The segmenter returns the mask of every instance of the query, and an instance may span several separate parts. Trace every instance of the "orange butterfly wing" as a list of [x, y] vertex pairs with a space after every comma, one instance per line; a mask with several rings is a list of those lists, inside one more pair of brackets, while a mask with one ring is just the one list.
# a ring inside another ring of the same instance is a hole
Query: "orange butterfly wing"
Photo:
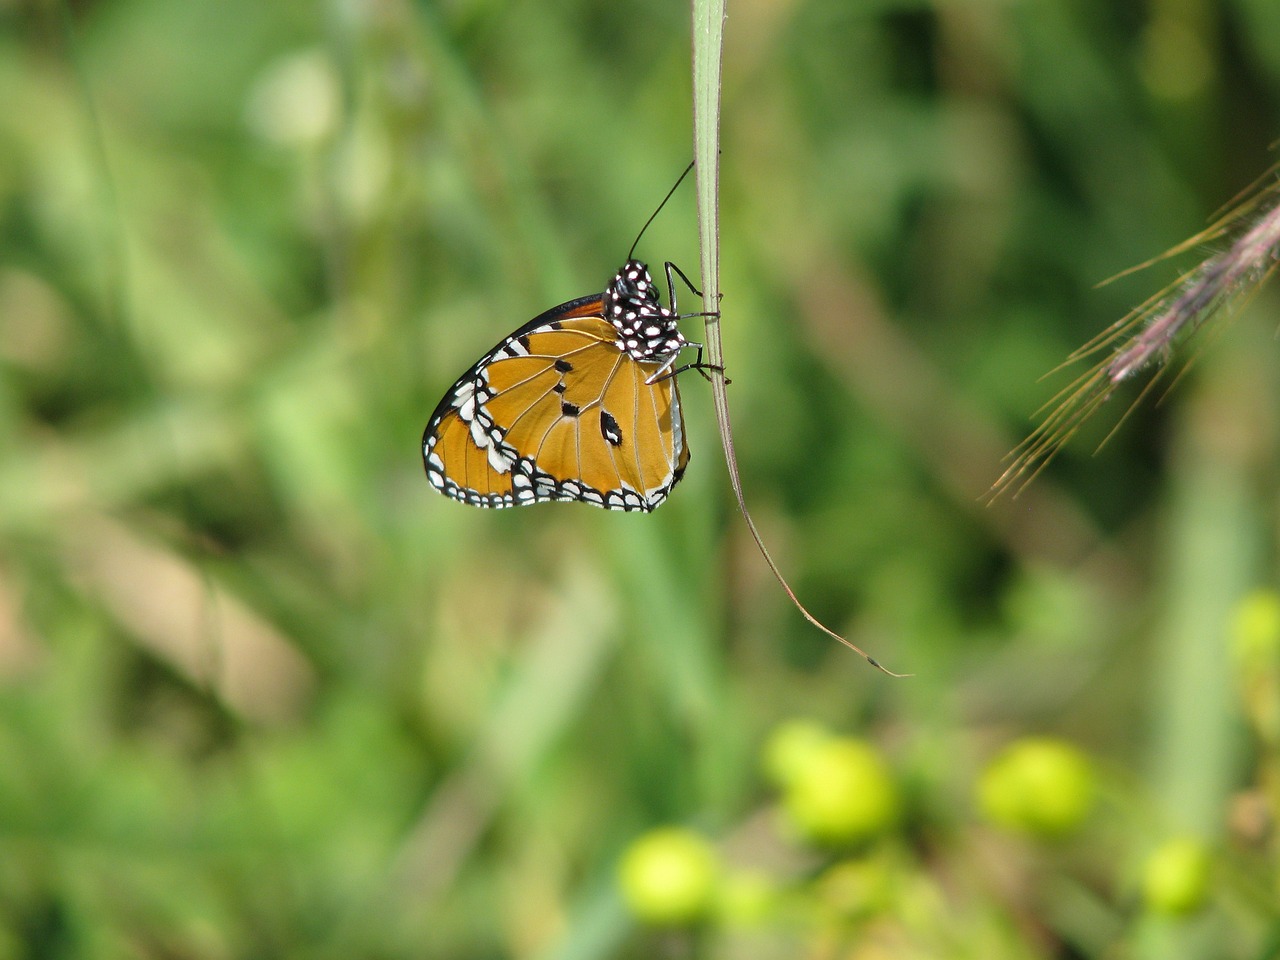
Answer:
[[646, 383], [662, 364], [638, 361], [618, 343], [618, 330], [604, 318], [604, 297], [596, 296], [572, 301], [546, 312], [504, 340], [463, 375], [437, 407], [423, 435], [423, 453], [429, 482], [444, 494], [472, 505], [497, 508], [547, 501], [582, 501], [609, 509], [649, 512], [662, 503], [683, 474], [690, 455], [685, 444], [678, 388], [674, 376]]

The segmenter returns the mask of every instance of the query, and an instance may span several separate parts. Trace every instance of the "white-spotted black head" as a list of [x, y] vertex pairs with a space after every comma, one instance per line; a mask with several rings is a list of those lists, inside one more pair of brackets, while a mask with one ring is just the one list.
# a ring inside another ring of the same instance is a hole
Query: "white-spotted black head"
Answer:
[[640, 362], [664, 362], [688, 343], [677, 328], [678, 314], [662, 305], [658, 289], [644, 263], [630, 258], [616, 274], [604, 295], [605, 316], [618, 332], [618, 347]]

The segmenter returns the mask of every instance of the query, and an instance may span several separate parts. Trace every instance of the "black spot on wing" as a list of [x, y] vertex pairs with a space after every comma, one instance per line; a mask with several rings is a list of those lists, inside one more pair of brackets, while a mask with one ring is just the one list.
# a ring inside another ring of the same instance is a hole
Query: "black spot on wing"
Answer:
[[623, 439], [619, 425], [616, 419], [607, 411], [602, 409], [600, 415], [600, 425], [602, 435], [606, 441], [615, 447], [621, 445]]

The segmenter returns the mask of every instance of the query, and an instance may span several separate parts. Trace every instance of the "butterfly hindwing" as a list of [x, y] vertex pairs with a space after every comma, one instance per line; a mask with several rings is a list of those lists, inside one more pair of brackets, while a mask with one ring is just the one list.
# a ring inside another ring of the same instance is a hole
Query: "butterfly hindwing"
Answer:
[[439, 404], [424, 433], [423, 452], [429, 481], [444, 494], [472, 505], [497, 508], [547, 501], [583, 501], [614, 510], [650, 511], [660, 505], [683, 474], [688, 459], [675, 377], [647, 382], [661, 366], [655, 359], [638, 360], [619, 338], [619, 329], [605, 317], [605, 296], [575, 300], [550, 310], [506, 338], [464, 374]]

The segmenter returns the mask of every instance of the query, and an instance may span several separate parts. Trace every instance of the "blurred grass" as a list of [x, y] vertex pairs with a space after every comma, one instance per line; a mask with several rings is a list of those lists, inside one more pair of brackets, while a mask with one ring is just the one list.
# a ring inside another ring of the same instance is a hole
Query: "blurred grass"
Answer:
[[[1040, 374], [1169, 278], [1142, 274], [1096, 290], [1095, 283], [1187, 237], [1268, 163], [1280, 94], [1276, 17], [1265, 0], [1134, 3], [737, 2], [729, 7], [724, 70], [721, 242], [725, 349], [743, 482], [764, 537], [813, 613], [916, 679], [890, 683], [802, 622], [776, 589], [733, 513], [706, 389], [691, 379], [684, 393], [693, 463], [671, 502], [650, 518], [563, 507], [486, 514], [443, 501], [422, 480], [417, 438], [441, 391], [482, 351], [541, 308], [598, 289], [690, 154], [689, 10], [680, 4], [170, 3], [106, 0], [68, 6], [10, 1], [0, 10], [0, 403], [0, 957], [580, 957], [709, 954], [713, 947], [633, 930], [612, 889], [618, 852], [648, 826], [679, 821], [706, 829], [746, 866], [773, 856], [757, 754], [765, 732], [790, 716], [809, 716], [877, 742], [907, 786], [905, 837], [920, 867], [897, 956], [1264, 956], [1276, 938], [1274, 829], [1243, 830], [1237, 808], [1259, 793], [1274, 822], [1274, 751], [1241, 722], [1224, 649], [1228, 613], [1248, 589], [1275, 585], [1275, 293], [1264, 292], [1164, 403], [1142, 408], [1097, 457], [1084, 436], [1017, 502], [978, 503], [1035, 408], [1054, 392]], [[1042, 731], [1075, 739], [1112, 773], [1096, 831], [1056, 854], [1013, 847], [975, 824], [970, 793], [978, 768], [1009, 738]], [[1123, 865], [1173, 829], [1199, 831], [1240, 858], [1194, 931], [1140, 916]], [[642, 258], [695, 262], [694, 196], [684, 189], [645, 235]], [[788, 930], [732, 941], [735, 956], [823, 956], [823, 940]]]

